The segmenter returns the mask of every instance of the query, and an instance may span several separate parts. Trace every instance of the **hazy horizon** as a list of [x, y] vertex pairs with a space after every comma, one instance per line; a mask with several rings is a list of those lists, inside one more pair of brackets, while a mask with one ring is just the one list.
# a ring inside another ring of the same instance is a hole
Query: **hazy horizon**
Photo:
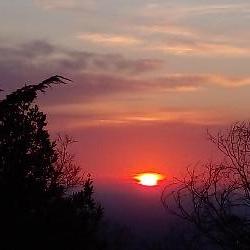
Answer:
[[[56, 74], [72, 79], [70, 84], [49, 89], [45, 95], [39, 95], [38, 102], [39, 106], [48, 116], [48, 128], [53, 137], [58, 133], [68, 134], [78, 141], [71, 149], [84, 172], [92, 175], [98, 200], [104, 205], [106, 215], [139, 231], [157, 232], [163, 228], [165, 212], [160, 202], [160, 194], [165, 182], [183, 173], [187, 166], [218, 159], [216, 151], [207, 139], [207, 130], [216, 133], [219, 129], [229, 127], [234, 121], [250, 121], [249, 103], [250, 83], [250, 31], [249, 27], [250, 13], [250, 2], [246, 0], [219, 0], [215, 1], [187, 0], [168, 1], [164, 0], [84, 0], [16, 0], [0, 2], [0, 79], [1, 99], [7, 93], [28, 84], [36, 83]], [[136, 173], [153, 171], [164, 174], [166, 178], [159, 186], [147, 188], [137, 184], [133, 178]]]

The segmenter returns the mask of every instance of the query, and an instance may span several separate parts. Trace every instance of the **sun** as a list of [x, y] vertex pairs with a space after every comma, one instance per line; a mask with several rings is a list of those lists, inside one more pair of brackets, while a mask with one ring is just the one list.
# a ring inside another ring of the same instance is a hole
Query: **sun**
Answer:
[[157, 186], [159, 181], [164, 179], [164, 176], [158, 173], [142, 173], [137, 175], [133, 178], [137, 180], [139, 184], [146, 186]]

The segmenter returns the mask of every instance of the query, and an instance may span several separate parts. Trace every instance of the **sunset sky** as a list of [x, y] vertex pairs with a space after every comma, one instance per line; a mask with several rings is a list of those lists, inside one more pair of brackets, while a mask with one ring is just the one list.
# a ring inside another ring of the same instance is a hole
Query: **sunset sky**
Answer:
[[111, 189], [111, 183], [120, 183], [116, 190], [133, 189], [134, 185], [132, 176], [143, 171], [154, 171], [163, 173], [167, 178], [173, 177], [188, 165], [212, 158], [214, 154], [206, 139], [206, 130], [227, 126], [235, 121], [248, 120], [250, 116], [250, 42], [250, 0], [177, 0], [173, 1], [163, 0], [14, 0], [0, 2], [0, 88], [8, 92], [24, 85], [37, 82], [57, 73], [73, 80], [72, 84], [51, 89], [38, 99], [44, 111], [48, 114], [49, 128], [52, 133], [62, 132], [71, 135], [79, 141], [74, 147], [77, 160], [86, 172], [92, 173], [99, 186], [102, 182], [107, 190]]

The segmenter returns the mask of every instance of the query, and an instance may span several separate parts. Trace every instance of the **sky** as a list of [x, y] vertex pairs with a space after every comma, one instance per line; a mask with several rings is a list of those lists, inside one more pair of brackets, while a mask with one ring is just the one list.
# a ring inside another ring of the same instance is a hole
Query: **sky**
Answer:
[[[139, 192], [143, 205], [149, 197], [135, 188], [132, 176], [139, 172], [148, 171], [162, 172], [169, 179], [179, 174], [189, 165], [214, 158], [214, 150], [207, 140], [206, 131], [228, 126], [234, 121], [249, 120], [250, 66], [250, 31], [249, 27], [250, 15], [250, 0], [244, 0], [177, 0], [173, 1], [161, 0], [20, 0], [6, 1], [2, 0], [0, 4], [0, 88], [6, 93], [24, 85], [38, 82], [55, 74], [60, 74], [73, 80], [72, 84], [53, 88], [39, 98], [39, 104], [48, 115], [48, 128], [53, 135], [59, 132], [73, 136], [78, 142], [73, 149], [76, 159], [86, 172], [92, 173], [96, 183], [100, 198], [111, 211], [119, 209], [120, 213], [128, 213], [129, 207], [121, 205], [125, 196], [130, 195], [136, 201]], [[117, 207], [113, 207], [110, 201], [112, 194], [119, 201]], [[160, 190], [153, 192], [156, 201]]]

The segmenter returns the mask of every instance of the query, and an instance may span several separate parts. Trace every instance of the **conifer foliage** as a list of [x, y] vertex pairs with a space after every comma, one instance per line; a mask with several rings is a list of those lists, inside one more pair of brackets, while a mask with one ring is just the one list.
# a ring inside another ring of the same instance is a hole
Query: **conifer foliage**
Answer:
[[[2, 249], [101, 249], [100, 243], [97, 238], [98, 224], [102, 217], [102, 209], [93, 198], [93, 184], [91, 179], [87, 178], [80, 183], [74, 182], [74, 187], [81, 184], [81, 190], [71, 194], [68, 191], [68, 186], [63, 183], [63, 177], [68, 178], [68, 173], [62, 171], [58, 175], [58, 169], [68, 169], [68, 165], [59, 167], [60, 157], [56, 142], [52, 141], [46, 128], [46, 116], [34, 102], [39, 92], [45, 92], [47, 88], [54, 85], [67, 84], [70, 80], [61, 76], [54, 76], [38, 84], [25, 86], [6, 96], [6, 98], [0, 101], [0, 212], [1, 230], [0, 239]], [[71, 166], [73, 180], [78, 180], [80, 169], [72, 164], [73, 158], [69, 158]]]

